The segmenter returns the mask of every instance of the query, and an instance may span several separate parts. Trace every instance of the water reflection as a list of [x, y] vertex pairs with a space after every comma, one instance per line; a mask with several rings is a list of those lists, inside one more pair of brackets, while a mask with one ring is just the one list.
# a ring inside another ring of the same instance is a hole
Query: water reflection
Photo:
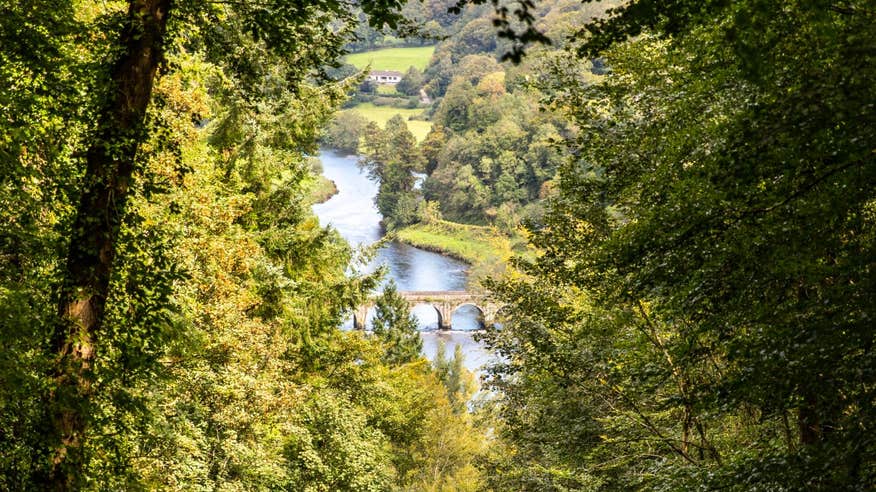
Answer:
[[[328, 201], [314, 206], [313, 210], [323, 225], [331, 225], [352, 245], [366, 245], [377, 241], [384, 235], [380, 225], [381, 217], [373, 201], [377, 191], [377, 184], [368, 179], [359, 167], [355, 156], [345, 156], [323, 149], [319, 156], [322, 162], [325, 176], [335, 182], [339, 192]], [[390, 242], [377, 252], [373, 261], [365, 268], [365, 272], [373, 271], [380, 265], [385, 265], [388, 270], [387, 279], [393, 279], [401, 291], [430, 291], [465, 290], [467, 280], [467, 264], [454, 259], [397, 242]], [[446, 340], [448, 356], [452, 356], [454, 348], [457, 344], [462, 346], [468, 368], [474, 370], [483, 365], [490, 355], [472, 337], [470, 332], [480, 328], [480, 313], [474, 306], [461, 306], [452, 317], [453, 330], [449, 332], [439, 332], [437, 314], [431, 306], [417, 306], [413, 311], [420, 321], [424, 345], [424, 354], [432, 360], [436, 352], [438, 340]], [[343, 329], [352, 329], [352, 318], [344, 323]], [[369, 322], [374, 313], [369, 313]]]
[[452, 358], [456, 346], [460, 344], [465, 360], [465, 366], [470, 370], [474, 372], [480, 372], [484, 365], [489, 362], [492, 356], [484, 348], [480, 343], [474, 340], [471, 332], [459, 331], [451, 330], [453, 331], [425, 331], [420, 333], [423, 341], [423, 353], [430, 360], [434, 360], [437, 350], [438, 345], [442, 340], [445, 344], [445, 353], [447, 358]]
[[439, 317], [437, 310], [433, 306], [425, 304], [420, 304], [411, 309], [411, 313], [418, 318], [421, 329], [429, 331], [437, 330]]

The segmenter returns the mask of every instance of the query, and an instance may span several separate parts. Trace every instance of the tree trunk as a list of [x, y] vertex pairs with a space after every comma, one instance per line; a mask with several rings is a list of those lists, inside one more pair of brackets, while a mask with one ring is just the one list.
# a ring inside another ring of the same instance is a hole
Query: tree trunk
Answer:
[[139, 146], [146, 137], [145, 117], [158, 67], [163, 54], [163, 46], [171, 0], [130, 0], [127, 21], [120, 38], [121, 54], [111, 74], [111, 91], [99, 115], [98, 126], [86, 153], [87, 167], [83, 189], [73, 227], [66, 263], [66, 274], [59, 298], [59, 321], [50, 340], [57, 359], [52, 373], [55, 384], [48, 407], [54, 440], [45, 486], [51, 490], [77, 490], [85, 460], [83, 450], [88, 429], [89, 409], [93, 394], [91, 383], [96, 348], [103, 324], [117, 239]]
[[818, 414], [817, 403], [817, 399], [810, 394], [807, 394], [798, 412], [798, 425], [800, 436], [800, 442], [804, 445], [809, 445], [814, 444], [821, 440], [822, 430]]

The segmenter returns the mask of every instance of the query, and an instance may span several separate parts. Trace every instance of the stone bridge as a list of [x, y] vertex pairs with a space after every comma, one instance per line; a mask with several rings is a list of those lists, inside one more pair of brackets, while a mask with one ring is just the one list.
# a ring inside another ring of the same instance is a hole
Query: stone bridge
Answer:
[[[482, 324], [487, 325], [494, 323], [498, 307], [484, 295], [471, 293], [466, 291], [399, 291], [400, 295], [407, 301], [410, 308], [420, 305], [430, 305], [435, 309], [438, 315], [438, 325], [440, 330], [450, 330], [453, 311], [464, 305], [472, 305], [480, 311]], [[372, 300], [361, 306], [354, 313], [354, 328], [364, 330], [369, 309], [374, 308], [374, 301]]]

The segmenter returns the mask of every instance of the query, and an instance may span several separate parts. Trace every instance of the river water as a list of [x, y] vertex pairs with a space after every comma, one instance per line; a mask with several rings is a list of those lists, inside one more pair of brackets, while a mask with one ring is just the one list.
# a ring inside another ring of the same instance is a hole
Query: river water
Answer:
[[[380, 225], [381, 216], [373, 202], [379, 187], [357, 166], [357, 156], [346, 156], [323, 148], [318, 156], [323, 163], [323, 174], [335, 183], [338, 193], [327, 201], [312, 208], [323, 226], [331, 226], [354, 246], [368, 245], [378, 241], [384, 233]], [[374, 259], [362, 270], [372, 271], [382, 264], [388, 269], [387, 278], [395, 281], [400, 291], [430, 291], [465, 290], [468, 277], [466, 264], [452, 258], [393, 241], [389, 242], [378, 251]], [[480, 344], [473, 339], [472, 332], [479, 328], [477, 308], [469, 306], [460, 307], [452, 316], [453, 329], [449, 331], [437, 331], [438, 315], [431, 306], [421, 305], [411, 311], [420, 320], [421, 336], [423, 340], [423, 352], [430, 361], [434, 358], [439, 342], [445, 341], [447, 357], [451, 357], [457, 345], [461, 346], [465, 359], [465, 364], [470, 370], [478, 371], [491, 357]], [[343, 325], [347, 329], [352, 329], [352, 318]]]

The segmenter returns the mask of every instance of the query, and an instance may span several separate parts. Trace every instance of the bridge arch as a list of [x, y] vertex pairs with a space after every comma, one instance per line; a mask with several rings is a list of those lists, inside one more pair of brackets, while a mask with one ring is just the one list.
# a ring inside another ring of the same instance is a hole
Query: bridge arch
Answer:
[[[450, 316], [453, 317], [457, 312], [460, 308], [467, 307], [474, 307], [478, 314], [477, 322], [478, 320], [478, 328], [484, 328], [487, 324], [487, 315], [484, 308], [481, 307], [478, 302], [474, 301], [466, 301], [454, 305], [451, 310]], [[449, 324], [453, 324], [452, 318]]]
[[[484, 325], [491, 324], [498, 308], [484, 295], [471, 293], [464, 291], [400, 291], [399, 294], [407, 301], [410, 308], [422, 305], [428, 305], [434, 308], [438, 317], [438, 329], [443, 330], [451, 330], [453, 313], [459, 308], [466, 305], [474, 306], [479, 312]], [[374, 300], [368, 300], [354, 311], [354, 328], [364, 330], [368, 320], [369, 310], [374, 307]]]
[[440, 328], [444, 322], [441, 310], [435, 302], [421, 301], [409, 301], [409, 306], [412, 312], [418, 319], [421, 323], [430, 324], [425, 321], [432, 321], [430, 320], [423, 320], [418, 315], [417, 308], [426, 308], [427, 310], [435, 313], [435, 320], [436, 326]]
[[369, 314], [373, 308], [373, 304], [369, 303], [361, 306], [354, 310], [353, 317], [353, 325], [354, 329], [359, 330], [365, 330], [367, 326], [368, 318]]

